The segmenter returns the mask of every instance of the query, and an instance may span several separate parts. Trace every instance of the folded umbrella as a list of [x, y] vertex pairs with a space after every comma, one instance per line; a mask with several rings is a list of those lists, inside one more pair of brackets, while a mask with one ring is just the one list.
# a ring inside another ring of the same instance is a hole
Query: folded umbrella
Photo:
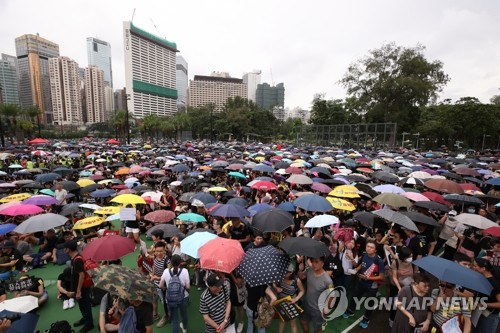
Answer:
[[289, 264], [289, 257], [271, 245], [268, 245], [263, 247], [249, 249], [245, 254], [237, 269], [248, 285], [252, 287], [281, 282], [287, 272]]
[[90, 259], [97, 261], [117, 260], [130, 253], [134, 252], [135, 248], [135, 244], [134, 240], [127, 237], [116, 235], [111, 235], [95, 239], [86, 246], [85, 247], [82, 252], [82, 256], [85, 258]]
[[306, 237], [289, 237], [280, 242], [280, 243], [277, 245], [290, 255], [298, 254], [296, 255], [303, 255], [312, 258], [317, 258], [329, 256], [330, 252], [327, 246], [322, 242]]
[[252, 221], [252, 227], [263, 232], [281, 232], [294, 224], [293, 217], [290, 213], [278, 208], [272, 208], [267, 210], [262, 211], [253, 216]]
[[196, 232], [184, 238], [180, 243], [181, 245], [181, 252], [190, 256], [196, 259], [199, 258], [198, 252], [199, 248], [206, 244], [209, 241], [218, 237], [218, 236], [212, 233], [208, 232]]

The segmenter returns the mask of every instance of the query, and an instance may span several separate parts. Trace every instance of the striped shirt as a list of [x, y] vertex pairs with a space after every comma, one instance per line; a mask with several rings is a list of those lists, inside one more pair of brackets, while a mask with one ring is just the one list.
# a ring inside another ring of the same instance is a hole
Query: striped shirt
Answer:
[[[456, 296], [444, 299], [440, 305], [439, 309], [434, 313], [432, 318], [435, 324], [440, 327], [442, 325], [448, 320], [456, 316], [461, 314], [466, 317], [471, 317], [471, 313], [468, 308], [466, 299]], [[439, 289], [432, 290], [432, 298], [433, 300], [437, 299], [439, 293]]]
[[[226, 305], [229, 300], [230, 294], [226, 291], [225, 293], [225, 288], [222, 288], [220, 292], [216, 295], [211, 292], [209, 287], [201, 294], [199, 308], [200, 313], [203, 315], [207, 314], [216, 324], [220, 325], [225, 320]], [[206, 323], [205, 324], [205, 333], [215, 333], [216, 329]]]
[[[168, 257], [166, 256], [165, 256], [161, 259], [160, 259], [156, 257], [154, 259], [154, 268], [153, 266], [154, 271], [154, 275], [157, 276], [161, 277], [162, 276], [165, 269], [170, 265], [170, 261]], [[160, 280], [155, 280], [154, 283], [155, 284], [157, 288], [159, 288]]]

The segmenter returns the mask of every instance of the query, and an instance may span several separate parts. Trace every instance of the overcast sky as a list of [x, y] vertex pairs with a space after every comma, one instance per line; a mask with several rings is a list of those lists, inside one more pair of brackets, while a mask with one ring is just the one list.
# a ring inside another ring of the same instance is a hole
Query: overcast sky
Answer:
[[361, 0], [353, 1], [317, 0], [308, 2], [295, 0], [219, 0], [136, 1], [126, 0], [52, 0], [48, 1], [30, 0], [0, 0], [0, 53], [15, 55], [15, 38], [24, 34], [37, 34], [59, 44], [61, 54], [77, 61], [82, 68], [87, 66], [86, 37], [97, 37], [111, 43], [114, 89], [124, 86], [123, 28], [122, 21], [130, 21], [135, 7], [134, 25], [177, 43], [181, 55], [188, 61], [190, 80], [195, 75], [209, 75], [213, 71], [228, 71], [232, 77], [242, 78], [243, 73], [256, 69], [262, 70], [262, 82], [285, 83], [285, 107], [309, 108], [315, 93], [325, 93], [328, 98], [345, 98], [345, 91], [338, 83], [350, 63], [364, 56], [370, 50], [392, 41], [399, 45], [409, 47], [420, 43], [426, 46], [426, 56], [430, 61], [439, 60], [444, 63], [444, 71], [452, 78], [440, 97], [455, 99], [466, 96], [476, 97], [487, 103], [492, 95], [500, 93], [500, 0], [473, 0]]

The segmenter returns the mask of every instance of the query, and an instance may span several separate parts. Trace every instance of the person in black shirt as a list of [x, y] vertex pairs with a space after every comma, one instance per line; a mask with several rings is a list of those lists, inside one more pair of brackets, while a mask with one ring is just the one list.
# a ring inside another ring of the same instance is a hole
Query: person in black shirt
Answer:
[[344, 281], [344, 271], [341, 259], [340, 258], [340, 254], [338, 250], [338, 240], [330, 240], [330, 238], [326, 236], [322, 236], [320, 240], [322, 242], [329, 248], [331, 253], [326, 257], [324, 262], [323, 269], [329, 274], [332, 279], [334, 286], [339, 286], [343, 285]]
[[32, 264], [34, 268], [43, 266], [45, 261], [51, 259], [54, 250], [58, 242], [58, 238], [56, 236], [54, 229], [50, 229], [45, 232], [45, 237], [39, 239], [44, 242], [40, 245], [38, 253], [34, 254], [28, 255], [23, 256], [23, 259], [27, 262]]
[[229, 229], [230, 238], [236, 240], [238, 240], [241, 244], [244, 249], [249, 243], [250, 241], [250, 233], [248, 229], [245, 224], [241, 222], [239, 218], [235, 218], [232, 220], [232, 224]]
[[500, 322], [500, 281], [494, 274], [494, 269], [490, 262], [483, 258], [476, 258], [473, 268], [476, 271], [480, 273], [489, 281], [493, 288], [489, 295], [484, 295], [489, 298], [486, 302], [487, 309], [483, 311], [478, 321], [475, 332], [488, 333], [492, 333], [496, 332]]
[[244, 250], [245, 252], [253, 248], [258, 248], [266, 246], [267, 244], [264, 240], [263, 233], [259, 231], [254, 231], [254, 241], [250, 243], [246, 246]]
[[22, 256], [19, 251], [15, 248], [15, 244], [11, 241], [8, 240], [3, 242], [0, 246], [2, 260], [0, 264], [0, 282], [8, 279], [11, 277], [16, 275], [22, 270], [23, 264]]

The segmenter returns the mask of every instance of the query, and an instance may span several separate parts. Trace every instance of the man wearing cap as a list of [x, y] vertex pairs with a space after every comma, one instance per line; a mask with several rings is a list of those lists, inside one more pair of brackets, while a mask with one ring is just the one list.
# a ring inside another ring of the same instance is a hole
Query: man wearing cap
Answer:
[[[444, 214], [442, 218], [438, 221], [442, 228], [440, 233], [439, 233], [436, 245], [434, 248], [434, 253], [437, 253], [441, 248], [450, 238], [454, 236], [454, 230], [459, 222], [455, 218], [457, 214], [456, 210], [452, 210]], [[431, 254], [433, 253], [428, 253]]]
[[20, 270], [22, 270], [23, 264], [22, 256], [19, 251], [15, 248], [15, 244], [9, 240], [5, 240], [0, 246], [1, 256], [3, 260], [0, 264], [0, 281], [8, 280], [12, 276], [14, 276], [19, 273]]
[[201, 294], [200, 299], [199, 310], [203, 317], [205, 324], [205, 333], [224, 333], [226, 329], [229, 325], [229, 321], [231, 308], [230, 293], [226, 291], [223, 285], [225, 280], [216, 274], [212, 274], [207, 277], [206, 283], [208, 288]]

